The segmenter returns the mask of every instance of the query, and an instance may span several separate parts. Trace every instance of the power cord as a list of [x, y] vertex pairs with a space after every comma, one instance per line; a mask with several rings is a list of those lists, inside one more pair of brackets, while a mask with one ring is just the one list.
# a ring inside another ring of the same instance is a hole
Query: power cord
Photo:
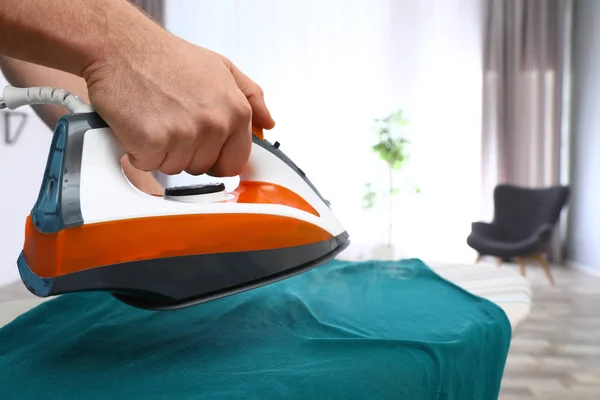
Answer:
[[0, 109], [7, 108], [13, 110], [27, 105], [46, 104], [52, 104], [62, 106], [66, 108], [72, 113], [94, 112], [92, 107], [76, 95], [59, 88], [45, 87], [18, 88], [9, 85], [4, 88], [0, 101]]

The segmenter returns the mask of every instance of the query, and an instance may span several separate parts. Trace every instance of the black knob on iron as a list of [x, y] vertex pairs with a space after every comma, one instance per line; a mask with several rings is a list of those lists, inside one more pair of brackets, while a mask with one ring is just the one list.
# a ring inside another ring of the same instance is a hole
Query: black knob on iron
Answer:
[[225, 185], [222, 183], [217, 183], [215, 184], [203, 184], [187, 186], [171, 187], [165, 189], [165, 195], [174, 197], [178, 196], [182, 196], [201, 195], [206, 194], [217, 193], [225, 190]]

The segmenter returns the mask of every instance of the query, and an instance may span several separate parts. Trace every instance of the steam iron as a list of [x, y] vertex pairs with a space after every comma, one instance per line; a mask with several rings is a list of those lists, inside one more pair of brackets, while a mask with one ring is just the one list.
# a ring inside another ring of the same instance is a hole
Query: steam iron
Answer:
[[261, 132], [254, 131], [249, 162], [240, 177], [239, 187], [228, 193], [222, 184], [167, 188], [163, 196], [149, 195], [136, 189], [124, 175], [120, 161], [124, 151], [108, 126], [92, 108], [75, 95], [55, 88], [18, 88], [7, 86], [0, 101], [0, 107], [13, 109], [30, 104], [57, 104], [68, 108], [70, 113], [60, 119], [55, 129], [38, 198], [27, 218], [24, 247], [17, 262], [21, 279], [30, 292], [41, 297], [84, 291], [107, 291], [124, 303], [137, 308], [153, 310], [173, 310], [217, 299], [275, 282], [309, 270], [333, 258], [349, 245], [349, 236], [337, 220], [328, 203], [299, 168], [275, 145], [264, 139]]

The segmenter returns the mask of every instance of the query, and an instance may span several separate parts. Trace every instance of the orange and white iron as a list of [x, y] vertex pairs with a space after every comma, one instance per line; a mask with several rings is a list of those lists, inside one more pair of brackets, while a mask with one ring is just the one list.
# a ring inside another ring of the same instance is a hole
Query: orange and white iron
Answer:
[[68, 108], [70, 113], [60, 119], [55, 129], [38, 198], [26, 222], [25, 243], [17, 263], [22, 281], [33, 294], [44, 297], [79, 291], [107, 291], [126, 304], [143, 309], [166, 310], [190, 306], [262, 286], [304, 272], [333, 258], [349, 245], [349, 236], [336, 218], [329, 205], [301, 170], [275, 145], [264, 139], [261, 132], [254, 132], [250, 159], [235, 190], [228, 193], [222, 184], [167, 188], [163, 196], [149, 195], [135, 188], [124, 175], [120, 162], [124, 151], [109, 127], [91, 107], [73, 94], [55, 88], [18, 88], [7, 86], [0, 101], [0, 107], [13, 109], [30, 104], [57, 104]]

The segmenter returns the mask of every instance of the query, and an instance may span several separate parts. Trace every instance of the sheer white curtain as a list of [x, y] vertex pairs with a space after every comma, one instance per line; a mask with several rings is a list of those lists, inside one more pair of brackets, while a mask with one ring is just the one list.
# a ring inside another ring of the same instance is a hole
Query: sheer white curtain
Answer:
[[337, 215], [351, 234], [353, 245], [349, 253], [361, 251], [386, 240], [386, 208], [368, 213], [362, 210], [364, 182], [387, 179], [386, 170], [369, 148], [375, 138], [371, 130], [373, 120], [399, 108], [404, 109], [409, 120], [408, 133], [413, 142], [411, 173], [423, 192], [417, 196], [398, 197], [395, 216], [394, 244], [401, 252], [396, 256], [432, 259], [472, 259], [472, 254], [465, 244], [471, 221], [479, 217], [480, 172], [482, 12], [480, 0], [352, 0], [285, 0], [231, 0], [209, 1], [169, 0], [166, 4], [166, 28], [190, 41], [225, 55], [262, 86], [277, 126], [266, 138], [281, 141], [281, 149], [293, 159], [332, 203]]

